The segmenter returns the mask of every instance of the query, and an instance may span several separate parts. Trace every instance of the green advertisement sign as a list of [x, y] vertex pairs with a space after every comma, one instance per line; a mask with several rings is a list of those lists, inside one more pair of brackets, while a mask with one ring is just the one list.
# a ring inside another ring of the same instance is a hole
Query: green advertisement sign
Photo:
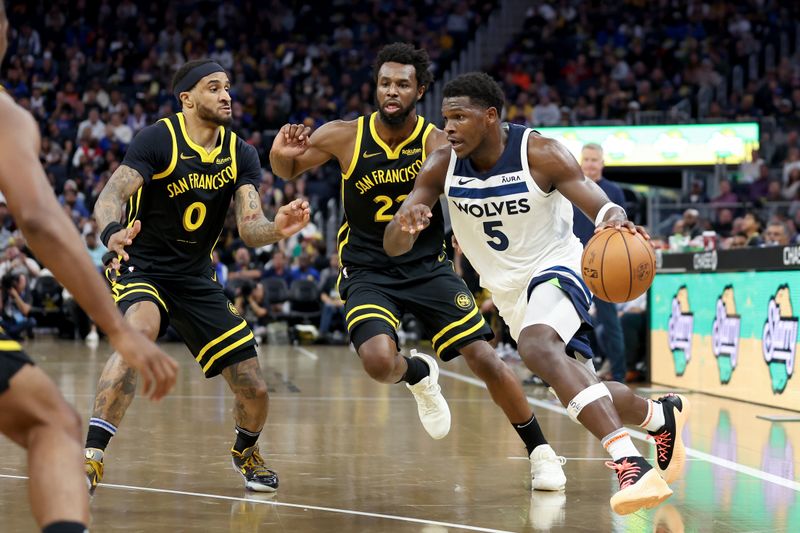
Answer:
[[754, 123], [686, 124], [643, 126], [553, 127], [536, 128], [545, 136], [556, 139], [566, 146], [580, 162], [582, 147], [589, 142], [603, 146], [606, 166], [691, 166], [724, 164], [738, 164], [750, 160], [751, 150], [759, 146], [759, 124]]

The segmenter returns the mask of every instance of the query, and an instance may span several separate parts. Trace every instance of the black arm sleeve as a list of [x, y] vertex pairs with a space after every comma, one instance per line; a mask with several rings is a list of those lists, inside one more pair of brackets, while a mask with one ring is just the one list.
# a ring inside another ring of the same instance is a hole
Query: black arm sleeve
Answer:
[[133, 139], [129, 146], [122, 163], [140, 173], [144, 179], [144, 183], [148, 184], [154, 174], [162, 172], [168, 168], [172, 159], [173, 142], [168, 129], [164, 123], [160, 121], [141, 130]]
[[236, 188], [249, 184], [254, 186], [258, 190], [261, 182], [262, 174], [258, 153], [254, 147], [237, 138], [237, 173]]

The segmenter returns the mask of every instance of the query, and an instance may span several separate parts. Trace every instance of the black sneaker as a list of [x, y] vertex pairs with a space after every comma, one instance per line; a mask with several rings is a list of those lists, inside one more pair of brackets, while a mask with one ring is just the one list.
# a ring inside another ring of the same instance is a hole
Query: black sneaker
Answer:
[[611, 497], [610, 502], [613, 511], [620, 515], [629, 514], [643, 508], [648, 509], [656, 506], [671, 496], [673, 492], [666, 483], [642, 456], [632, 456], [622, 458], [616, 461], [609, 461], [604, 464], [616, 472], [619, 482], [620, 490]]
[[664, 409], [665, 425], [657, 431], [647, 432], [653, 437], [656, 447], [657, 470], [668, 484], [674, 482], [682, 472], [685, 460], [685, 449], [682, 439], [682, 432], [690, 411], [690, 405], [685, 396], [674, 394], [669, 394], [658, 399]]
[[277, 474], [264, 466], [264, 461], [259, 452], [257, 443], [254, 447], [247, 448], [240, 453], [235, 450], [231, 450], [233, 467], [242, 474], [245, 480], [245, 488], [257, 492], [273, 492], [277, 490], [279, 483]]

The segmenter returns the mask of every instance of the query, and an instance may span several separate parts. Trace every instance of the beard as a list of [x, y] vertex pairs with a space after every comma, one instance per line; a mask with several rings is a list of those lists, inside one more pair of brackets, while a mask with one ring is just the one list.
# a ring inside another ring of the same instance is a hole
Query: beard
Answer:
[[219, 113], [216, 113], [212, 110], [202, 105], [198, 105], [197, 113], [199, 118], [202, 120], [210, 122], [220, 126], [229, 126], [232, 122], [232, 114], [226, 116]]
[[404, 123], [416, 106], [417, 100], [415, 99], [410, 105], [405, 108], [401, 108], [398, 112], [393, 115], [389, 115], [384, 112], [383, 107], [376, 102], [380, 119], [386, 124], [390, 126], [399, 126]]

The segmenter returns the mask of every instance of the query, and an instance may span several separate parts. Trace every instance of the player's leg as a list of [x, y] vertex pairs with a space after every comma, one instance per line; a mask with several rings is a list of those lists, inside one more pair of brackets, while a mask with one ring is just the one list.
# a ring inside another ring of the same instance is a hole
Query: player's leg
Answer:
[[[94, 492], [103, 475], [103, 463], [104, 453], [134, 397], [137, 383], [137, 375], [134, 369], [128, 366], [115, 351], [106, 363], [99, 379], [92, 415], [89, 424], [85, 446], [85, 467], [90, 486], [90, 493]], [[125, 312], [125, 320], [153, 341], [157, 338], [162, 324], [161, 312], [157, 304], [149, 300], [140, 300], [132, 303]]]
[[[29, 496], [34, 519], [45, 531], [84, 532], [89, 519], [86, 483], [80, 458], [81, 444], [80, 418], [73, 408], [66, 402], [54, 384], [41, 369], [23, 362], [7, 383], [0, 375], [0, 392], [9, 384], [8, 389], [0, 393], [0, 431], [21, 446], [27, 449], [29, 478]], [[0, 358], [9, 358], [2, 362], [4, 368], [12, 362], [7, 354], [0, 354]], [[3, 367], [0, 374], [8, 374]]]
[[449, 408], [438, 383], [438, 365], [433, 357], [413, 350], [406, 356], [399, 352], [397, 329], [403, 312], [396, 302], [401, 296], [401, 292], [392, 288], [390, 283], [378, 274], [370, 273], [362, 276], [358, 282], [350, 281], [342, 284], [342, 295], [346, 294], [345, 321], [350, 338], [368, 375], [377, 381], [389, 384], [404, 382], [415, 398], [420, 419], [426, 431], [435, 439], [441, 439], [449, 433], [451, 418]]
[[584, 365], [566, 355], [566, 341], [570, 341], [581, 326], [582, 318], [577, 309], [569, 289], [557, 283], [543, 282], [532, 285], [518, 343], [519, 353], [528, 367], [550, 384], [572, 419], [582, 424], [601, 441], [613, 460], [609, 465], [617, 471], [621, 490], [611, 498], [611, 506], [618, 514], [627, 514], [641, 508], [656, 505], [671, 495], [671, 490], [635, 447], [629, 435], [624, 429], [607, 386], [600, 382], [595, 374]]
[[518, 379], [508, 366], [502, 361], [491, 346], [485, 340], [477, 340], [458, 348], [473, 373], [485, 383], [494, 402], [501, 408], [524, 443], [531, 463], [532, 488], [536, 490], [561, 490], [565, 488], [566, 478], [563, 469], [564, 458], [557, 455], [548, 443], [530, 406]]

